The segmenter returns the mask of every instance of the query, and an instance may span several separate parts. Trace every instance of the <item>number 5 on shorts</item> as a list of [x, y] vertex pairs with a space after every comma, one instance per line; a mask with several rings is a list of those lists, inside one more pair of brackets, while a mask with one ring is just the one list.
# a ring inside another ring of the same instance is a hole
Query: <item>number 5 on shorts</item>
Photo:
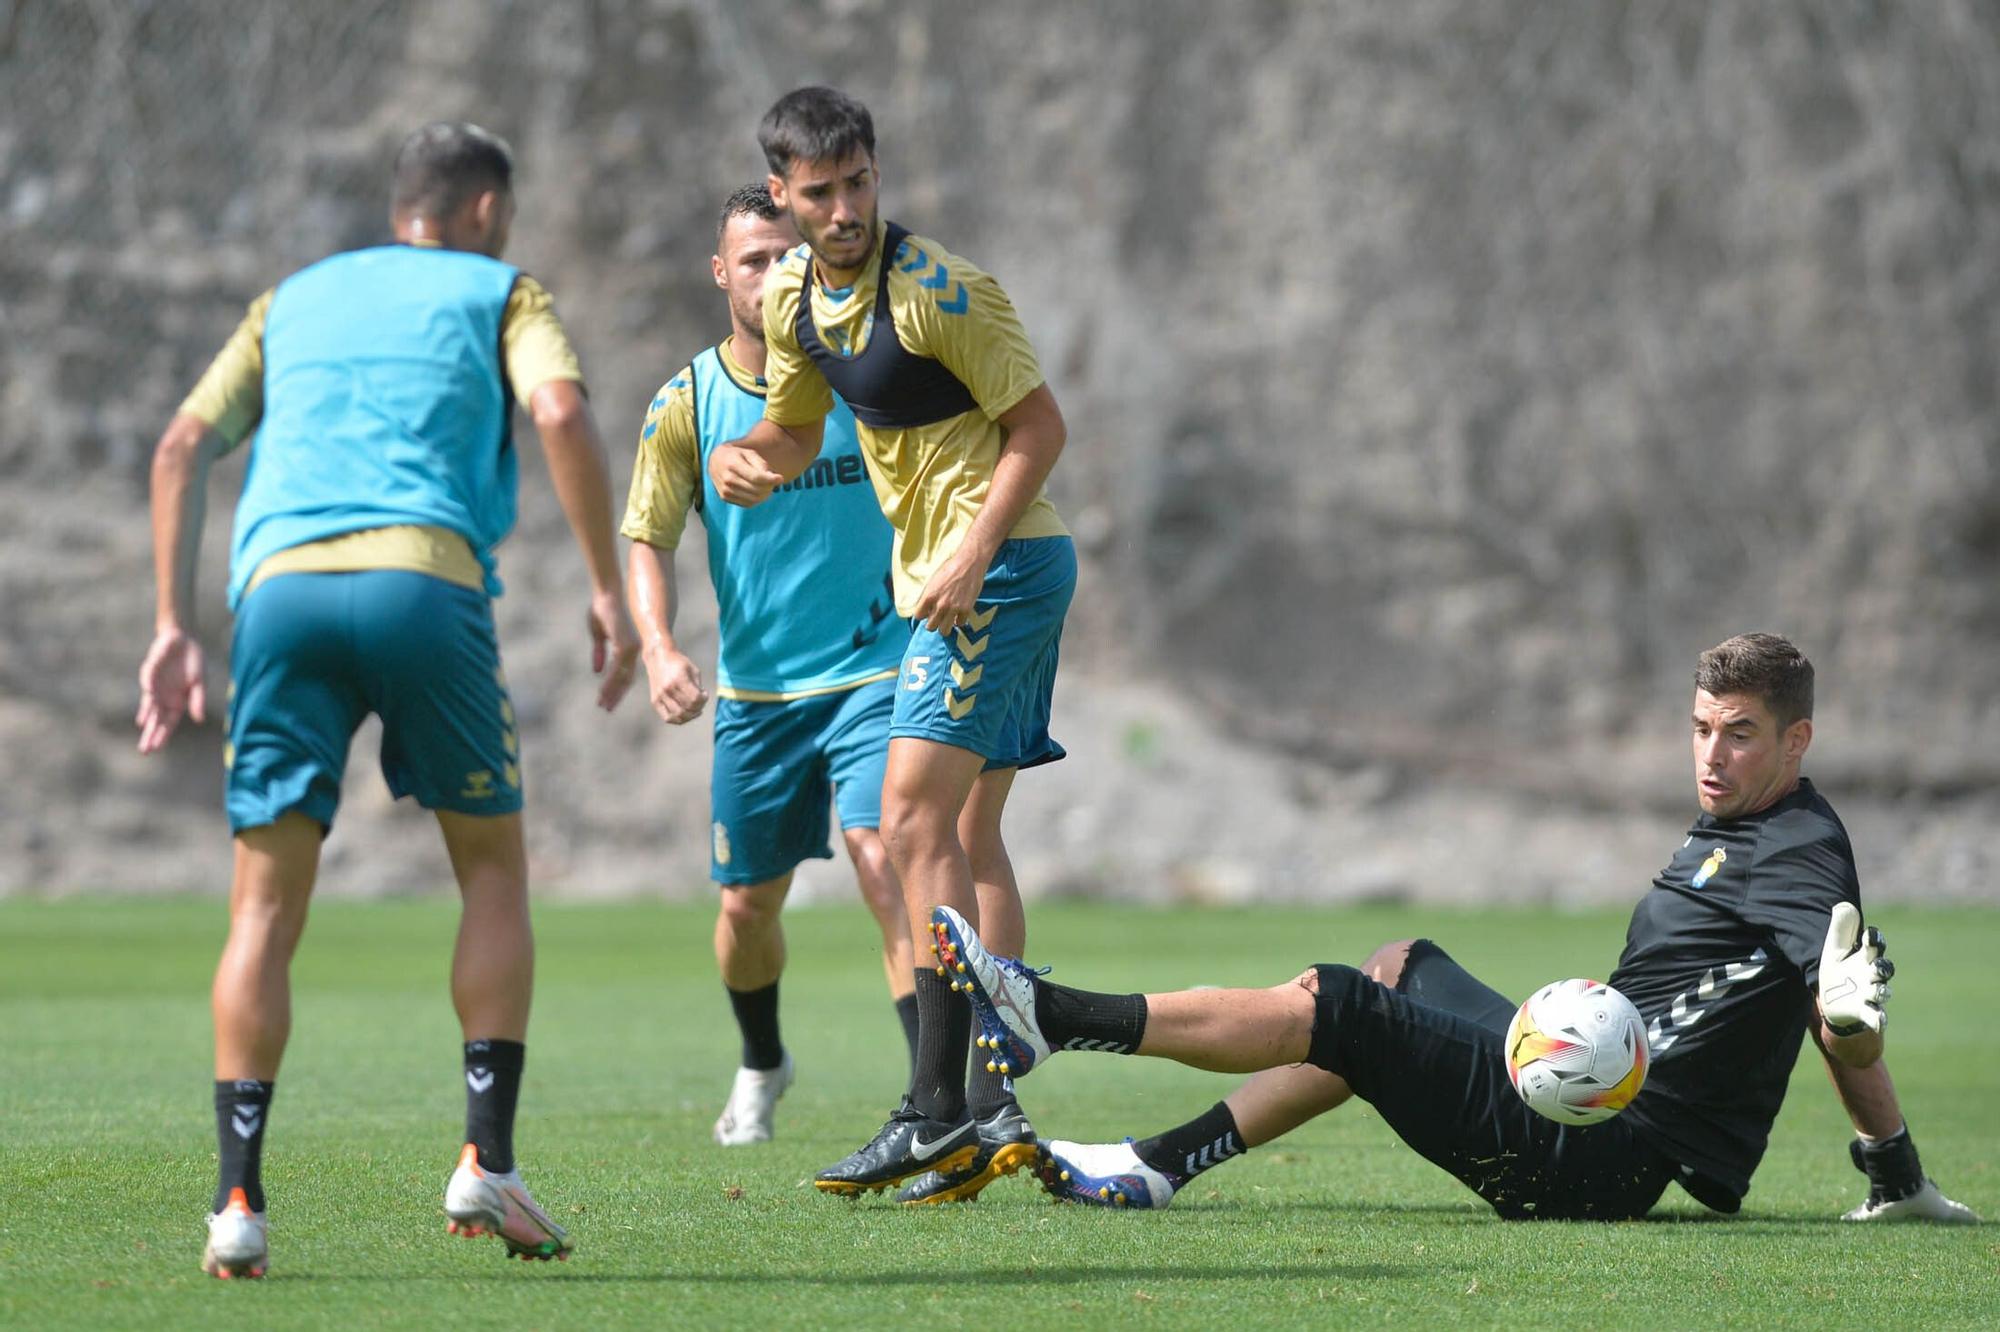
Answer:
[[908, 659], [905, 664], [905, 678], [903, 687], [908, 691], [913, 692], [919, 691], [927, 684], [929, 655], [918, 655]]

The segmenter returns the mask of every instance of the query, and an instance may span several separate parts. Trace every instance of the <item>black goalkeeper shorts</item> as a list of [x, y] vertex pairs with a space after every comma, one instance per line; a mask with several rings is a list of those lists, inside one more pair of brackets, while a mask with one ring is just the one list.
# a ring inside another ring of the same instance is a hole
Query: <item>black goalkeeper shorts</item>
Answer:
[[1388, 988], [1348, 965], [1320, 964], [1314, 1028], [1308, 1062], [1343, 1078], [1408, 1145], [1486, 1200], [1503, 1219], [1628, 1219], [1644, 1215], [1658, 1199], [1675, 1173], [1673, 1163], [1634, 1134], [1620, 1117], [1590, 1126], [1560, 1125], [1527, 1108], [1509, 1083], [1502, 1051], [1503, 1036], [1517, 1006], [1479, 981], [1427, 939], [1413, 944], [1397, 988]]

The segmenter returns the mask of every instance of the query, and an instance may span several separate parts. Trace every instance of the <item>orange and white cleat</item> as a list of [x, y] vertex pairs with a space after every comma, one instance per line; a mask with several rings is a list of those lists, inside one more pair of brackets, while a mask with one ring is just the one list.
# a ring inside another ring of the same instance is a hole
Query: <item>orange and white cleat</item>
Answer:
[[268, 1264], [267, 1219], [265, 1214], [250, 1210], [244, 1190], [239, 1187], [231, 1190], [224, 1208], [208, 1217], [208, 1239], [200, 1265], [205, 1272], [220, 1279], [264, 1277]]
[[509, 1256], [530, 1260], [567, 1259], [573, 1247], [567, 1234], [531, 1197], [517, 1170], [504, 1173], [485, 1171], [479, 1166], [476, 1147], [469, 1143], [464, 1146], [445, 1193], [448, 1232], [470, 1238], [494, 1233], [505, 1243]]

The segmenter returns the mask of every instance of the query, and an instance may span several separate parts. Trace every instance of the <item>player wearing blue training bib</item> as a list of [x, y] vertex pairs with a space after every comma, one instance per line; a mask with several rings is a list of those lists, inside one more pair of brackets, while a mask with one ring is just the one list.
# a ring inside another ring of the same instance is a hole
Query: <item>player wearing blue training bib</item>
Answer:
[[630, 580], [654, 708], [670, 724], [692, 720], [707, 701], [699, 671], [674, 643], [672, 558], [692, 509], [706, 530], [709, 574], [718, 601], [720, 642], [711, 790], [711, 876], [724, 891], [714, 939], [718, 963], [740, 1030], [743, 1054], [734, 1087], [713, 1134], [725, 1146], [769, 1139], [774, 1104], [794, 1076], [778, 1022], [778, 983], [785, 956], [779, 915], [796, 866], [807, 858], [830, 858], [828, 810], [831, 798], [864, 895], [884, 934], [884, 970], [914, 1056], [915, 1003], [901, 892], [878, 833], [890, 721], [909, 628], [895, 613], [889, 572], [892, 534], [867, 477], [850, 412], [837, 404], [816, 464], [755, 510], [724, 504], [705, 474], [712, 448], [747, 431], [765, 413], [762, 282], [797, 237], [762, 185], [736, 191], [722, 209], [712, 270], [729, 299], [734, 332], [669, 380], [651, 402], [641, 432], [623, 534], [631, 539]]
[[495, 549], [515, 523], [517, 472], [510, 420], [516, 403], [532, 411], [555, 486], [592, 573], [589, 618], [597, 670], [613, 665], [598, 700], [613, 708], [632, 678], [638, 649], [624, 614], [606, 467], [574, 357], [544, 289], [501, 259], [514, 210], [509, 149], [477, 126], [438, 123], [415, 132], [398, 153], [391, 220], [397, 243], [333, 256], [292, 276], [258, 299], [160, 439], [152, 468], [157, 597], [156, 635], [140, 671], [140, 750], [160, 749], [185, 715], [204, 720], [203, 651], [192, 630], [192, 598], [205, 476], [211, 460], [255, 433], [234, 527], [229, 603], [236, 616], [224, 761], [235, 854], [230, 933], [213, 985], [218, 1182], [203, 1268], [218, 1277], [261, 1276], [269, 1260], [259, 1159], [272, 1090], [290, 1028], [289, 973], [356, 728], [372, 712], [382, 719], [381, 767], [394, 795], [412, 795], [438, 818], [464, 902], [450, 986], [465, 1040], [466, 1136], [443, 1200], [454, 1232], [501, 1235], [513, 1255], [565, 1257], [570, 1241], [521, 1185], [511, 1147], [533, 973], [517, 730], [494, 631]]

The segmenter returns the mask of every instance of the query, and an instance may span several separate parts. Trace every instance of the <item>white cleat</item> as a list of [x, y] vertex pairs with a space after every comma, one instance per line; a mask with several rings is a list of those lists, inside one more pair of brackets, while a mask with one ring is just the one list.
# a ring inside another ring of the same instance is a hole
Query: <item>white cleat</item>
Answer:
[[509, 1255], [528, 1260], [567, 1259], [573, 1247], [565, 1230], [554, 1222], [530, 1196], [517, 1170], [502, 1174], [483, 1170], [478, 1164], [475, 1145], [467, 1143], [446, 1188], [444, 1207], [448, 1217], [447, 1232], [469, 1237], [495, 1233], [505, 1244]]
[[1843, 1215], [1843, 1221], [1858, 1222], [1912, 1220], [1959, 1224], [1976, 1224], [1980, 1219], [1970, 1208], [1947, 1197], [1931, 1179], [1925, 1178], [1921, 1187], [1914, 1193], [1904, 1198], [1892, 1201], [1871, 1198]]
[[769, 1070], [738, 1069], [728, 1101], [713, 1128], [713, 1139], [722, 1146], [737, 1146], [769, 1141], [773, 1135], [773, 1119], [776, 1102], [794, 1082], [794, 1062], [788, 1051], [778, 1068]]
[[204, 1272], [221, 1279], [264, 1277], [268, 1264], [267, 1221], [265, 1213], [250, 1211], [243, 1188], [234, 1188], [224, 1209], [208, 1218], [208, 1238], [201, 1265]]
[[1096, 1206], [1156, 1210], [1169, 1206], [1177, 1188], [1166, 1175], [1141, 1161], [1129, 1141], [1115, 1144], [1085, 1144], [1061, 1140], [1046, 1140], [1037, 1174], [1045, 1190], [1057, 1200]]

